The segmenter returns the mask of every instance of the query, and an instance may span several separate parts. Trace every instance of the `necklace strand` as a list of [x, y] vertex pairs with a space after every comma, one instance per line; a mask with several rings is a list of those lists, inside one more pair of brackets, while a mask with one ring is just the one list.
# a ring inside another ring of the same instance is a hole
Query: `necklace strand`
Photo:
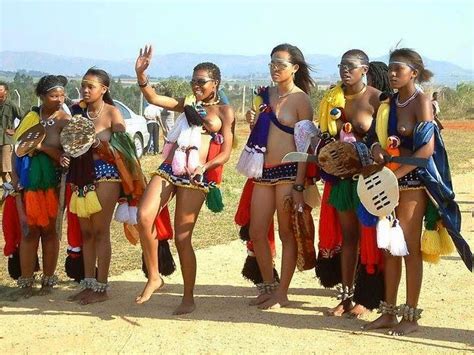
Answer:
[[349, 95], [345, 95], [344, 93], [344, 98], [347, 100], [351, 100], [356, 98], [360, 96], [365, 93], [366, 89], [367, 91], [367, 87], [365, 84], [362, 89], [357, 93]]
[[291, 89], [287, 92], [283, 94], [282, 95], [278, 94], [278, 87], [277, 90], [278, 99], [281, 99], [286, 97], [290, 95], [293, 91], [296, 85], [293, 82], [293, 85]]
[[98, 119], [100, 116], [104, 107], [105, 107], [105, 103], [103, 100], [102, 104], [95, 117], [93, 117], [91, 116], [88, 108], [87, 107], [86, 114], [89, 120], [93, 120], [91, 121]]
[[415, 89], [415, 91], [408, 99], [401, 103], [399, 101], [399, 95], [397, 95], [395, 102], [397, 107], [402, 108], [406, 107], [412, 101], [416, 98], [419, 93], [419, 90], [417, 89]]
[[55, 124], [55, 121], [53, 117], [52, 119], [50, 115], [46, 120], [42, 118], [43, 113], [43, 109], [41, 105], [39, 114], [40, 118], [40, 122], [43, 127], [52, 126]]

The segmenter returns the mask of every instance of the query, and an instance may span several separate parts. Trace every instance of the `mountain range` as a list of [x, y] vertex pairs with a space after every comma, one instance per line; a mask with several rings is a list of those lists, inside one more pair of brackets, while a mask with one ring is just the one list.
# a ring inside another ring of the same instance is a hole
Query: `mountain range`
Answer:
[[[240, 55], [204, 54], [190, 53], [175, 53], [155, 56], [148, 73], [153, 77], [162, 78], [173, 76], [188, 77], [192, 74], [193, 67], [198, 63], [208, 61], [215, 63], [220, 67], [224, 79], [264, 79], [269, 77], [268, 70], [269, 55], [261, 55], [248, 56]], [[88, 68], [95, 66], [105, 70], [115, 77], [134, 77], [134, 65], [135, 59], [111, 60], [106, 60], [50, 54], [39, 52], [25, 52], [4, 51], [0, 53], [0, 71], [7, 72], [15, 72], [21, 70], [61, 74], [69, 76], [81, 76]], [[458, 82], [474, 81], [474, 72], [463, 68], [450, 62], [424, 58], [425, 66], [435, 74], [433, 84], [440, 85], [455, 86]], [[314, 70], [313, 75], [317, 81], [335, 81], [338, 77], [337, 64], [340, 59], [335, 56], [316, 54], [310, 54], [305, 56], [308, 63], [312, 65]], [[387, 62], [388, 56], [372, 59]]]

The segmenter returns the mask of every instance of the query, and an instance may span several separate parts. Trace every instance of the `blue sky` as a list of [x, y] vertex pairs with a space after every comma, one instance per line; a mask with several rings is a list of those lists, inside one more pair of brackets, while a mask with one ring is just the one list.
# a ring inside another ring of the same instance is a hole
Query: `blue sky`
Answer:
[[470, 0], [397, 0], [330, 0], [326, 1], [308, 0], [193, 0], [130, 0], [126, 1], [100, 0], [48, 0], [0, 0], [0, 51], [39, 51], [68, 56], [78, 56], [101, 59], [125, 59], [135, 57], [139, 47], [146, 43], [153, 43], [156, 52], [163, 54], [180, 52], [235, 54], [251, 55], [258, 54], [268, 54], [277, 43], [288, 42], [299, 46], [303, 53], [338, 55], [351, 48], [362, 48], [372, 57], [384, 55], [402, 39], [401, 46], [414, 48], [422, 55], [433, 59], [450, 61], [467, 69], [474, 70], [474, 1]]

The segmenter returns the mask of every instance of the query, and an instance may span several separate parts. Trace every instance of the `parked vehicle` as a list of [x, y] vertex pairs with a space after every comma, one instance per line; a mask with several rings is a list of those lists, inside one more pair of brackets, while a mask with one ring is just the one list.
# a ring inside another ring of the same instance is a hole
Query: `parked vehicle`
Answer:
[[126, 127], [126, 132], [129, 133], [132, 138], [136, 148], [137, 156], [140, 158], [144, 153], [144, 149], [148, 144], [150, 137], [147, 127], [146, 120], [144, 117], [137, 114], [130, 109], [130, 108], [120, 101], [114, 100], [115, 105], [120, 111], [125, 121]]

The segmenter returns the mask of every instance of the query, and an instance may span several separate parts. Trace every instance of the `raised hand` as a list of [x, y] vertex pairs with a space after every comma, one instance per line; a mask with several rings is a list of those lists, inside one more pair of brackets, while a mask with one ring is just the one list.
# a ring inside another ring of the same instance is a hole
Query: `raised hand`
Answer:
[[140, 75], [144, 73], [144, 72], [148, 67], [151, 61], [152, 57], [153, 50], [151, 45], [146, 45], [145, 47], [140, 49], [139, 55], [137, 58], [135, 66], [135, 70], [138, 76], [139, 75]]

